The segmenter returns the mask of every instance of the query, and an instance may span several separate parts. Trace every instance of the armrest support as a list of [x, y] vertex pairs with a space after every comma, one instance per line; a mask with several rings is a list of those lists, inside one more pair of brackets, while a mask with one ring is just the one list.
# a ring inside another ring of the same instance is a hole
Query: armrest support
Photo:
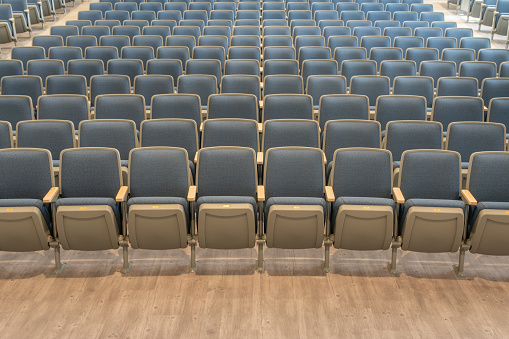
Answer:
[[325, 186], [325, 191], [326, 201], [329, 202], [334, 202], [335, 200], [335, 196], [333, 190], [331, 186]]
[[117, 194], [116, 199], [117, 202], [124, 202], [127, 200], [128, 188], [127, 186], [121, 186]]
[[195, 201], [196, 197], [197, 190], [197, 186], [193, 186], [195, 185], [189, 187], [189, 189], [187, 199], [189, 202], [194, 201]]
[[476, 200], [473, 196], [469, 190], [464, 189], [460, 191], [460, 193], [461, 197], [464, 202], [469, 205], [477, 205], [477, 201]]
[[258, 186], [257, 187], [257, 201], [265, 201], [265, 191], [264, 186], [260, 185]]
[[262, 165], [263, 163], [263, 159], [264, 157], [263, 152], [257, 152], [256, 158], [257, 164], [258, 165]]
[[52, 187], [44, 197], [43, 200], [44, 203], [52, 203], [56, 201], [58, 197], [59, 193], [59, 188], [57, 187]]
[[394, 187], [392, 188], [393, 196], [394, 200], [399, 204], [401, 204], [405, 203], [405, 199], [399, 187]]

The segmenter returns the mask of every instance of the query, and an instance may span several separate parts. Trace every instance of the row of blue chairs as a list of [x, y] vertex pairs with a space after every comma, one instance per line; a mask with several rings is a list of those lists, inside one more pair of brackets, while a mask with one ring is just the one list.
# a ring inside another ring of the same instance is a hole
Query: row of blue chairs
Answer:
[[4, 251], [33, 251], [55, 249], [55, 273], [63, 270], [59, 249], [96, 251], [123, 248], [123, 273], [129, 273], [128, 247], [161, 250], [191, 247], [190, 269], [196, 271], [196, 244], [203, 248], [220, 249], [258, 248], [257, 269], [263, 272], [263, 248], [305, 249], [325, 247], [324, 271], [329, 271], [329, 247], [352, 250], [386, 250], [392, 247], [392, 260], [388, 267], [391, 273], [396, 273], [397, 250], [438, 253], [443, 252], [461, 252], [456, 274], [463, 275], [465, 252], [493, 255], [507, 255], [507, 235], [503, 228], [507, 222], [507, 186], [501, 178], [509, 169], [509, 154], [505, 152], [479, 152], [471, 156], [466, 190], [461, 188], [460, 153], [443, 150], [410, 150], [403, 153], [398, 187], [392, 187], [392, 155], [389, 151], [365, 148], [349, 148], [336, 150], [333, 158], [330, 186], [325, 186], [323, 152], [317, 148], [293, 147], [273, 148], [267, 151], [263, 185], [257, 185], [256, 155], [252, 149], [239, 147], [214, 147], [201, 149], [197, 155], [197, 185], [191, 185], [187, 152], [180, 148], [157, 147], [133, 149], [129, 155], [128, 186], [122, 186], [120, 156], [114, 148], [93, 148], [64, 149], [60, 155], [59, 187], [55, 186], [51, 156], [47, 150], [30, 148], [0, 150], [0, 170], [3, 174], [0, 184], [3, 188], [1, 217], [6, 227], [2, 232], [0, 249]]
[[[322, 148], [325, 154], [326, 178], [329, 178], [333, 154], [337, 149], [352, 147], [384, 148], [392, 152], [394, 164], [394, 174], [397, 179], [400, 158], [403, 152], [410, 149], [446, 149], [459, 152], [462, 158], [462, 168], [467, 171], [470, 154], [480, 151], [506, 151], [506, 129], [504, 124], [491, 122], [455, 121], [448, 124], [439, 122], [445, 118], [437, 108], [437, 121], [425, 121], [418, 114], [392, 110], [390, 106], [398, 99], [408, 107], [413, 108], [410, 98], [382, 98], [375, 121], [356, 119], [327, 120], [321, 133], [318, 122], [310, 119], [283, 119], [267, 120], [260, 126], [254, 119], [218, 118], [208, 119], [198, 128], [195, 120], [179, 118], [168, 118], [144, 120], [137, 126], [134, 121], [124, 119], [118, 114], [103, 111], [111, 106], [108, 100], [101, 98], [96, 120], [81, 120], [76, 127], [71, 120], [50, 119], [56, 116], [62, 118], [62, 103], [67, 102], [73, 104], [72, 98], [60, 98], [52, 97], [42, 102], [43, 111], [52, 106], [56, 108], [56, 112], [43, 112], [45, 119], [17, 121], [14, 132], [9, 121], [2, 121], [0, 141], [0, 148], [21, 147], [45, 148], [52, 154], [53, 164], [58, 169], [58, 156], [64, 148], [81, 147], [111, 147], [119, 151], [123, 166], [127, 168], [128, 153], [135, 147], [165, 146], [182, 147], [188, 152], [191, 171], [194, 179], [197, 150], [205, 147], [226, 146], [248, 147], [257, 152], [257, 164], [263, 166], [267, 150], [275, 147], [296, 146]], [[495, 121], [502, 108], [507, 108], [508, 99], [494, 100], [492, 114]], [[342, 102], [361, 105], [353, 98], [343, 98]], [[447, 105], [453, 100], [440, 100], [441, 108]], [[14, 101], [1, 100], [15, 106]], [[457, 101], [465, 108], [464, 102]], [[75, 127], [78, 134], [75, 139]], [[442, 126], [447, 126], [445, 133]], [[447, 118], [451, 120], [452, 112]], [[140, 132], [138, 139], [137, 128]]]
[[[198, 95], [205, 110], [210, 95], [221, 93], [238, 93], [254, 95], [262, 109], [265, 96], [276, 94], [309, 94], [312, 99], [312, 107], [317, 111], [321, 96], [332, 94], [366, 94], [369, 98], [370, 105], [373, 110], [378, 96], [391, 94], [424, 95], [430, 110], [434, 96], [480, 96], [488, 104], [492, 98], [507, 96], [509, 62], [501, 63], [499, 77], [495, 62], [475, 61], [461, 62], [458, 74], [454, 61], [422, 61], [417, 76], [415, 61], [393, 60], [382, 60], [378, 73], [376, 61], [370, 60], [344, 60], [338, 76], [337, 63], [333, 60], [304, 60], [301, 76], [299, 74], [296, 61], [280, 60], [265, 61], [266, 74], [261, 81], [258, 71], [258, 63], [245, 60], [228, 60], [224, 76], [218, 60], [188, 60], [185, 76], [179, 60], [154, 59], [148, 61], [147, 74], [145, 75], [142, 61], [134, 59], [115, 59], [108, 62], [108, 74], [104, 75], [102, 60], [69, 60], [68, 74], [64, 76], [64, 68], [61, 60], [44, 59], [28, 61], [28, 75], [23, 75], [21, 61], [10, 60], [0, 63], [4, 68], [0, 83], [3, 94], [30, 96], [35, 107], [38, 97], [44, 94], [73, 94], [89, 96], [93, 107], [96, 96], [102, 94], [142, 94], [149, 109], [152, 97], [158, 94], [185, 93]], [[177, 64], [176, 72], [156, 71]], [[281, 67], [294, 66], [294, 72], [281, 71]], [[367, 86], [366, 82], [372, 82], [372, 86]]]
[[[150, 113], [146, 115], [143, 97], [139, 95], [101, 95], [96, 98], [96, 106], [93, 116], [89, 111], [86, 96], [52, 95], [40, 97], [38, 105], [38, 121], [58, 121], [64, 119], [68, 121], [66, 129], [75, 131], [70, 126], [79, 127], [91, 118], [98, 123], [107, 119], [123, 119], [123, 126], [118, 120], [108, 123], [111, 127], [102, 129], [105, 135], [88, 139], [97, 142], [107, 139], [106, 144], [92, 145], [112, 147], [121, 150], [121, 159], [126, 161], [129, 150], [139, 143], [135, 130], [141, 130], [140, 138], [142, 146], [176, 146], [186, 148], [192, 160], [198, 148], [198, 141], [201, 134], [202, 147], [232, 145], [250, 147], [257, 151], [280, 146], [297, 146], [320, 147], [321, 134], [323, 138], [322, 145], [329, 161], [337, 148], [352, 147], [380, 147], [381, 140], [389, 133], [389, 124], [394, 121], [411, 120], [418, 124], [427, 120], [425, 97], [402, 95], [379, 96], [373, 121], [369, 121], [368, 97], [360, 95], [329, 95], [321, 98], [319, 123], [314, 120], [310, 97], [303, 95], [275, 95], [267, 96], [263, 113], [263, 124], [258, 124], [256, 100], [252, 96], [231, 94], [215, 95], [210, 98], [208, 106], [208, 119], [202, 123], [199, 98], [195, 95], [155, 95]], [[482, 99], [473, 97], [437, 97], [434, 102], [430, 125], [440, 125], [440, 138], [435, 134], [428, 134], [414, 140], [421, 146], [416, 148], [430, 148], [428, 141], [441, 149], [442, 142], [434, 142], [450, 135], [446, 133], [454, 123], [465, 122], [474, 126], [472, 136], [476, 133], [484, 133], [484, 137], [472, 138], [473, 147], [464, 159], [476, 150], [505, 150], [505, 128], [508, 124], [507, 110], [509, 98], [494, 98], [489, 103], [487, 120], [484, 124], [484, 108]], [[33, 119], [30, 97], [21, 96], [0, 96], [3, 107], [0, 116], [6, 126], [17, 126]], [[221, 120], [222, 128], [215, 138], [217, 145], [205, 138], [207, 127], [213, 128]], [[12, 127], [4, 127], [3, 148], [13, 144]], [[159, 137], [152, 137], [143, 131], [143, 125], [160, 126]], [[184, 132], [170, 126], [175, 119], [188, 121]], [[40, 135], [47, 135], [46, 141], [56, 134], [46, 130], [34, 135], [34, 147], [41, 139]], [[55, 148], [49, 149], [57, 156], [66, 142], [54, 140]], [[235, 109], [239, 104], [246, 106], [245, 113]], [[488, 125], [498, 125], [498, 132], [490, 131]], [[262, 144], [259, 148], [258, 133], [262, 135]], [[39, 124], [51, 130], [52, 124]], [[495, 149], [489, 148], [486, 144], [497, 145]], [[19, 130], [13, 136], [19, 139]], [[416, 137], [411, 132], [408, 137]], [[75, 134], [83, 134], [77, 130]]]

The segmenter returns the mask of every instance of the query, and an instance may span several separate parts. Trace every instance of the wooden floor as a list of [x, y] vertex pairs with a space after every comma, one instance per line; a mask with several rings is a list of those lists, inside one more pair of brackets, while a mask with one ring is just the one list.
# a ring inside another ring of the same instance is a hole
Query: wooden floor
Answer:
[[62, 274], [57, 276], [53, 274], [53, 251], [23, 254], [0, 253], [0, 332], [2, 338], [227, 338], [312, 338], [316, 337], [413, 338], [502, 338], [509, 336], [509, 305], [506, 299], [509, 295], [509, 258], [481, 256], [466, 253], [466, 278], [457, 278], [451, 269], [459, 254], [398, 253], [399, 276], [390, 276], [385, 268], [391, 251], [364, 252], [333, 251], [331, 257], [332, 271], [326, 275], [321, 272], [320, 265], [323, 250], [266, 250], [265, 272], [261, 274], [254, 272], [255, 250], [216, 251], [198, 249], [198, 274], [188, 273], [189, 250], [157, 251], [129, 250], [133, 266], [129, 274], [123, 275], [119, 272], [121, 261], [120, 251], [88, 252], [63, 251], [62, 256], [67, 265]]
[[[265, 273], [259, 274], [254, 271], [255, 250], [218, 251], [198, 249], [198, 274], [188, 274], [189, 254], [187, 250], [153, 251], [129, 250], [133, 266], [128, 276], [120, 273], [121, 251], [89, 252], [62, 251], [62, 259], [68, 265], [60, 276], [53, 275], [53, 252], [23, 253], [0, 253], [0, 338], [7, 338], [238, 338], [336, 338], [341, 337], [384, 338], [509, 338], [509, 258], [481, 256], [466, 253], [465, 278], [456, 278], [451, 265], [457, 262], [458, 254], [398, 253], [398, 277], [390, 276], [384, 266], [391, 256], [389, 251], [369, 252], [331, 251], [331, 273], [324, 275], [319, 267], [324, 250], [266, 250]], [[34, 29], [34, 34], [48, 34], [51, 24], [61, 25], [77, 16], [77, 11], [88, 8], [88, 1], [74, 8], [66, 15], [59, 15], [56, 23], [48, 22], [46, 30]], [[477, 28], [475, 24], [464, 24], [465, 16], [456, 17], [453, 9], [446, 11], [444, 0], [434, 3], [435, 9], [446, 12], [446, 20], [459, 21], [458, 26]], [[12, 44], [1, 45], [0, 58], [9, 58]], [[492, 47], [504, 48], [505, 37], [496, 36]], [[28, 33], [20, 34], [20, 45], [30, 45]], [[486, 26], [481, 33], [475, 32], [476, 36], [489, 36]]]

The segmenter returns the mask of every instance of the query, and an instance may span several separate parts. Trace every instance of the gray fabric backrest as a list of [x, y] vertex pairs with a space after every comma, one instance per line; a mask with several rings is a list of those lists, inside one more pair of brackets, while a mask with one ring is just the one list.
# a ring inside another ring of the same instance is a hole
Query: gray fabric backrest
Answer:
[[502, 123], [506, 126], [506, 130], [509, 125], [509, 116], [507, 113], [509, 110], [509, 98], [505, 97], [506, 98], [498, 98], [491, 100], [489, 104], [488, 121], [491, 122], [498, 122]]
[[11, 126], [15, 126], [20, 121], [27, 120], [31, 120], [34, 118], [33, 114], [32, 103], [31, 98], [27, 96], [22, 96], [18, 95], [14, 96], [8, 95], [0, 95], [0, 120], [11, 122]]
[[352, 197], [368, 197], [391, 198], [392, 176], [392, 157], [390, 152], [383, 150], [350, 148], [335, 151], [332, 173], [332, 185], [335, 196]]
[[111, 94], [130, 94], [131, 88], [130, 80], [128, 76], [120, 75], [99, 75], [95, 76], [92, 76], [90, 82], [90, 101], [91, 105], [95, 105], [95, 100], [98, 95]]
[[26, 69], [28, 60], [37, 59], [45, 59], [45, 50], [43, 47], [35, 46], [17, 46], [12, 48], [11, 53], [11, 58], [14, 60], [18, 60], [22, 61], [23, 65], [23, 69]]
[[186, 63], [185, 70], [186, 68], [186, 74], [191, 75], [202, 75], [200, 74], [213, 75], [216, 79], [216, 85], [220, 85], [222, 74], [221, 65], [219, 60], [213, 59], [189, 59]]
[[126, 95], [101, 95], [96, 97], [95, 106], [95, 115], [96, 119], [126, 119], [134, 121], [138, 130], [141, 123], [145, 118], [145, 102], [142, 95], [133, 95], [130, 94]]
[[252, 94], [256, 96], [259, 101], [261, 96], [260, 91], [260, 82], [259, 77], [255, 76], [245, 75], [227, 75], [222, 78], [221, 85], [221, 93], [241, 93]]
[[129, 162], [129, 188], [131, 197], [143, 197], [166, 196], [179, 197], [186, 198], [189, 186], [188, 171], [189, 170], [187, 153], [184, 149], [178, 148], [155, 147], [153, 148], [138, 148], [131, 151]]
[[459, 198], [459, 193], [461, 178], [461, 174], [460, 157], [458, 153], [450, 151], [436, 150], [432, 151], [428, 150], [410, 150], [403, 153], [402, 158], [400, 180], [399, 186], [406, 200], [418, 198], [421, 199], [448, 199], [455, 200]]
[[160, 146], [180, 147], [186, 149], [190, 160], [193, 160], [198, 149], [198, 143], [197, 126], [194, 120], [186, 119], [153, 119], [151, 120], [147, 120], [142, 123], [141, 134], [141, 147]]
[[191, 119], [195, 121], [198, 126], [201, 122], [201, 104], [200, 97], [195, 94], [168, 94], [166, 95], [157, 95], [152, 98], [151, 115], [152, 119], [170, 118]]
[[443, 77], [438, 80], [437, 91], [437, 96], [477, 96], [478, 92], [478, 86], [476, 78], [463, 77]]
[[48, 192], [51, 187], [54, 186], [52, 168], [50, 154], [45, 150], [37, 149], [10, 149], [8, 150], [0, 150], [0, 199], [42, 199]]
[[143, 75], [135, 77], [134, 88], [134, 93], [144, 96], [145, 104], [146, 106], [150, 106], [153, 95], [164, 94], [169, 94], [173, 93], [174, 87], [174, 81], [171, 76], [159, 75]]
[[459, 76], [464, 77], [474, 77], [478, 79], [478, 85], [480, 89], [484, 78], [492, 78], [496, 77], [497, 71], [497, 67], [494, 62], [472, 61], [465, 61], [460, 64], [459, 71]]
[[279, 94], [277, 95], [269, 95], [264, 98], [263, 121], [275, 119], [313, 119], [313, 105], [311, 96], [305, 95], [296, 95]]
[[42, 60], [30, 60], [27, 65], [27, 75], [35, 75], [41, 77], [42, 82], [44, 87], [45, 85], [47, 76], [54, 75], [64, 75], [64, 68], [63, 61], [59, 60], [49, 59], [44, 59]]
[[89, 110], [87, 96], [71, 95], [46, 95], [39, 98], [38, 109], [38, 119], [41, 120], [45, 119], [68, 120], [72, 121], [76, 129], [78, 128], [80, 121], [89, 119]]
[[264, 95], [277, 94], [304, 94], [303, 80], [301, 76], [291, 75], [266, 75], [264, 78]]
[[276, 147], [297, 146], [319, 148], [319, 130], [317, 122], [312, 120], [291, 120], [284, 119], [280, 120], [270, 120], [265, 122], [263, 134], [263, 152], [266, 152], [268, 149]]
[[394, 95], [379, 96], [376, 105], [376, 120], [380, 122], [383, 131], [389, 121], [398, 120], [426, 120], [426, 98], [418, 96]]
[[386, 135], [384, 139], [384, 148], [390, 151], [392, 154], [394, 161], [400, 161], [402, 153], [406, 150], [413, 149], [442, 149], [443, 130], [441, 124], [435, 122], [419, 121], [391, 121], [387, 125]]
[[214, 119], [205, 121], [203, 126], [202, 141], [202, 147], [227, 146], [235, 146], [252, 148], [256, 152], [258, 152], [258, 142], [259, 138], [257, 121], [253, 120], [235, 119]]
[[208, 119], [227, 118], [234, 118], [258, 120], [258, 104], [256, 96], [248, 94], [219, 94], [215, 95], [210, 95], [208, 103]]
[[384, 95], [389, 95], [390, 91], [390, 78], [383, 76], [371, 76], [368, 75], [364, 76], [352, 76], [350, 83], [350, 94], [360, 94], [368, 96], [370, 106], [376, 106], [377, 100], [379, 96]]
[[213, 94], [217, 94], [217, 85], [215, 77], [211, 75], [183, 75], [178, 78], [177, 83], [178, 93], [191, 94], [198, 94], [200, 98], [202, 105], [208, 102], [209, 95]]
[[0, 121], [0, 149], [7, 148], [11, 148], [13, 147], [12, 142], [12, 128], [9, 122], [5, 121]]
[[451, 123], [448, 128], [446, 149], [460, 153], [462, 162], [468, 162], [472, 153], [484, 151], [505, 151], [505, 141], [506, 133], [505, 126], [501, 124], [478, 122], [480, 123], [465, 122], [460, 123]]
[[481, 98], [469, 97], [438, 97], [434, 99], [433, 107], [432, 120], [441, 122], [445, 130], [451, 122], [464, 121], [483, 121], [483, 112], [484, 106]]
[[17, 147], [40, 148], [49, 150], [53, 160], [59, 160], [61, 151], [64, 149], [74, 147], [75, 134], [74, 125], [68, 121], [44, 120], [39, 120], [35, 121], [30, 121], [20, 122], [17, 127]]
[[312, 76], [308, 77], [307, 81], [306, 90], [306, 94], [312, 95], [313, 101], [313, 105], [318, 106], [323, 95], [334, 94], [345, 94], [347, 86], [345, 77], [339, 75], [325, 76]]
[[59, 94], [68, 94], [83, 95], [87, 95], [87, 85], [85, 76], [75, 75], [51, 75], [46, 78], [46, 95]]
[[507, 174], [509, 171], [509, 153], [505, 152], [481, 152], [474, 153], [470, 159], [469, 172], [467, 187], [479, 203], [485, 201], [509, 202], [509, 182]]
[[23, 75], [23, 64], [20, 60], [10, 59], [2, 59], [4, 60], [0, 60], [0, 81], [4, 76]]
[[132, 121], [124, 120], [90, 120], [81, 122], [79, 126], [79, 147], [110, 147], [116, 149], [120, 155], [120, 159], [124, 160], [128, 160], [130, 150], [137, 147], [137, 138], [134, 124]]
[[505, 97], [509, 96], [509, 78], [485, 78], [482, 83], [481, 94], [482, 99], [484, 100], [485, 106], [488, 106], [491, 99], [498, 97]]
[[323, 149], [328, 162], [332, 162], [335, 151], [340, 148], [359, 147], [376, 148], [380, 148], [381, 136], [381, 128], [379, 123], [375, 121], [361, 120], [334, 120], [329, 122], [325, 125], [324, 142]]
[[410, 76], [403, 76], [394, 78], [393, 94], [404, 95], [415, 95], [424, 96], [426, 99], [427, 107], [430, 108], [432, 107], [434, 94], [434, 89], [433, 78], [429, 77], [421, 76], [414, 77]]
[[68, 74], [82, 75], [86, 77], [87, 82], [87, 86], [90, 86], [90, 78], [94, 75], [102, 75], [104, 72], [104, 68], [103, 61], [98, 59], [80, 59], [76, 60], [72, 60], [68, 62]]
[[61, 153], [60, 162], [60, 180], [61, 194], [62, 198], [81, 197], [106, 197], [115, 198], [121, 185], [120, 162], [118, 153], [115, 149], [107, 148], [83, 148], [67, 150]]
[[320, 110], [320, 127], [323, 131], [327, 121], [339, 119], [358, 119], [369, 120], [369, 100], [367, 96], [361, 95], [338, 94], [336, 95], [327, 95], [321, 97], [320, 106], [319, 110]]
[[324, 175], [323, 154], [319, 149], [295, 147], [282, 147], [269, 150], [266, 155], [264, 179], [266, 194], [266, 199], [273, 197], [311, 197], [322, 198], [324, 189]]
[[[37, 103], [38, 97], [43, 94], [42, 82], [40, 77], [36, 76], [31, 76], [25, 75], [23, 76], [11, 76], [2, 78], [1, 84], [2, 92], [2, 96], [7, 95], [20, 95], [29, 96], [32, 101], [31, 103], [34, 109]], [[5, 102], [4, 101], [0, 107], [3, 107]], [[17, 102], [14, 99], [10, 102]]]
[[249, 196], [256, 197], [257, 174], [255, 160], [255, 151], [249, 148], [223, 147], [214, 147], [212, 148], [206, 148], [200, 151], [198, 157], [196, 180], [198, 192], [198, 197], [207, 196]]

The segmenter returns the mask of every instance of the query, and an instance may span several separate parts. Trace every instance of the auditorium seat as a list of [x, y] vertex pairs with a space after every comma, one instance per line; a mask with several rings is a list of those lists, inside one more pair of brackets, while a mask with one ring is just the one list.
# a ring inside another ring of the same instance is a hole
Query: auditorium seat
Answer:
[[60, 160], [61, 169], [60, 174], [60, 198], [54, 197], [56, 210], [56, 227], [58, 231], [58, 237], [63, 249], [93, 251], [113, 249], [117, 249], [119, 245], [123, 247], [123, 274], [129, 271], [126, 221], [123, 217], [127, 195], [127, 187], [122, 186], [119, 152], [113, 148], [92, 148], [66, 149], [61, 153]]

